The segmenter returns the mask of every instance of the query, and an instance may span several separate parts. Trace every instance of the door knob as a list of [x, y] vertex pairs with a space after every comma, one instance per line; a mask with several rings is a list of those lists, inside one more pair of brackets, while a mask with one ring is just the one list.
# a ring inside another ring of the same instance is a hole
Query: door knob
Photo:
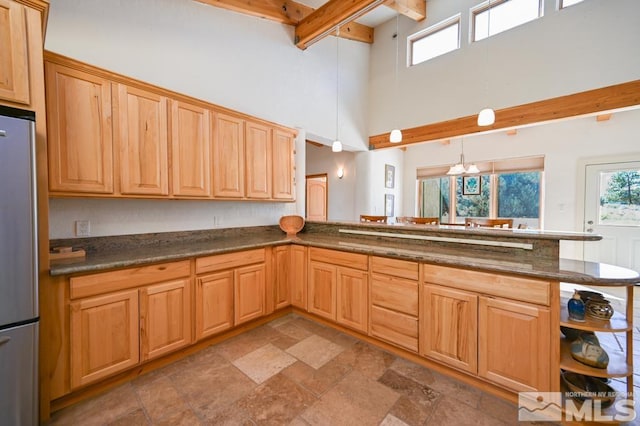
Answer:
[[593, 228], [588, 228], [587, 227], [586, 232], [591, 233], [593, 232]]
[[590, 221], [587, 221], [588, 226], [589, 225], [593, 225], [594, 224], [593, 220], [588, 220]]

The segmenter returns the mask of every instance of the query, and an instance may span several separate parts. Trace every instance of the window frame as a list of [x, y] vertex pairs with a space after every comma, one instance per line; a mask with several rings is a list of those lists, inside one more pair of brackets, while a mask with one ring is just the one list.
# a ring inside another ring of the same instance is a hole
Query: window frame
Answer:
[[[489, 27], [488, 29], [486, 37], [476, 41], [475, 33], [476, 34], [476, 16], [489, 10], [500, 6], [510, 1], [511, 0], [485, 0], [485, 1], [475, 6], [470, 9], [470, 28], [469, 39], [470, 43], [486, 40], [493, 36], [533, 21], [527, 21], [516, 25], [499, 33], [491, 34]], [[538, 19], [544, 16], [544, 0], [536, 0], [538, 3], [538, 17], [534, 19]]]
[[[438, 57], [457, 50], [461, 48], [461, 13], [452, 16], [426, 28], [419, 31], [407, 37], [407, 68], [421, 64]], [[456, 48], [441, 54], [432, 57], [417, 63], [413, 63], [414, 49], [414, 43], [446, 29], [457, 24], [458, 28], [457, 35], [457, 46]]]
[[579, 0], [575, 3], [568, 5], [566, 5], [564, 4], [566, 0], [558, 0], [559, 4], [558, 5], [558, 9], [561, 10], [570, 7], [575, 6], [575, 5], [583, 2], [585, 0]]

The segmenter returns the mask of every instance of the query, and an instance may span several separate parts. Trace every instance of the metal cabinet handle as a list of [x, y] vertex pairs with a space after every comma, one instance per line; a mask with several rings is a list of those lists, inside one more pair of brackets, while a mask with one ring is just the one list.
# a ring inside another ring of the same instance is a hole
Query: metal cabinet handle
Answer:
[[4, 337], [0, 337], [0, 346], [4, 344], [9, 342], [11, 339], [10, 337], [6, 336]]
[[6, 137], [7, 135], [7, 134], [6, 130], [1, 130], [0, 128], [0, 137]]

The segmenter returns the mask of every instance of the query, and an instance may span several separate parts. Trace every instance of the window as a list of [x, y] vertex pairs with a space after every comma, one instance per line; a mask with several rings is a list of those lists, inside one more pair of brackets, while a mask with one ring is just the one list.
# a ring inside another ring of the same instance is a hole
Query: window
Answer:
[[534, 228], [538, 227], [540, 212], [540, 194], [541, 172], [536, 171], [534, 172], [506, 173], [497, 175], [498, 183], [498, 217], [505, 218], [524, 219], [519, 222]]
[[450, 189], [450, 181], [449, 177], [437, 177], [421, 180], [420, 183], [420, 204], [419, 213], [420, 217], [439, 217], [442, 223], [449, 223]]
[[460, 15], [457, 16], [441, 22], [409, 37], [408, 39], [410, 50], [411, 65], [415, 65], [441, 55], [460, 48]]
[[490, 196], [491, 192], [490, 175], [480, 175], [480, 183], [479, 194], [475, 195], [467, 195], [463, 194], [463, 176], [456, 176], [456, 223], [464, 223], [465, 217], [481, 217], [488, 218], [490, 215]]
[[631, 169], [629, 170], [606, 172], [600, 172], [600, 201], [598, 219], [598, 225], [636, 226], [640, 226], [640, 170]]
[[561, 0], [560, 3], [560, 9], [574, 5], [583, 1], [584, 0]]
[[[497, 0], [490, 2], [486, 2], [472, 10], [473, 33], [473, 41], [478, 41], [538, 18], [542, 15], [542, 5], [541, 0]], [[491, 6], [489, 10], [489, 3]]]

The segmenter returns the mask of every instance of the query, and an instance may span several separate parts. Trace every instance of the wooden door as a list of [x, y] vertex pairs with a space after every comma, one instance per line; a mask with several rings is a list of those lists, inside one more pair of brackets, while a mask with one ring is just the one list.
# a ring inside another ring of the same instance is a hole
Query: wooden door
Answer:
[[272, 139], [271, 128], [267, 126], [253, 122], [247, 121], [245, 129], [245, 172], [246, 198], [267, 199], [271, 198], [272, 178]]
[[50, 63], [46, 64], [49, 165], [49, 187], [51, 191], [108, 194], [113, 193], [113, 144], [110, 82], [105, 79], [59, 65]]
[[273, 169], [272, 198], [279, 200], [295, 200], [295, 135], [289, 132], [286, 132], [279, 129], [274, 129], [273, 134], [273, 150], [272, 154], [273, 162]]
[[244, 188], [244, 120], [237, 117], [220, 113], [216, 113], [215, 126], [215, 135], [213, 143], [213, 153], [214, 169], [213, 184], [215, 197], [241, 198], [245, 195]]
[[367, 334], [368, 328], [368, 272], [342, 267], [337, 268], [337, 284], [336, 319], [338, 323], [363, 332]]
[[549, 338], [551, 334], [549, 309], [519, 302], [487, 297], [479, 297], [479, 375], [501, 385], [516, 391], [543, 391], [550, 388], [550, 374], [558, 374], [549, 370], [548, 366], [552, 365]]
[[114, 105], [117, 110], [115, 114], [116, 120], [115, 129], [116, 147], [119, 154], [120, 182], [120, 190], [121, 194], [144, 195], [168, 195], [168, 124], [167, 99], [163, 96], [121, 84], [113, 84]]
[[130, 290], [107, 295], [77, 300], [70, 304], [71, 388], [73, 389], [111, 375], [135, 365], [139, 362], [139, 329], [138, 290]]
[[337, 296], [336, 292], [337, 278], [337, 267], [334, 265], [311, 261], [309, 264], [308, 289], [308, 302], [307, 307], [309, 312], [336, 321], [336, 304]]
[[291, 291], [290, 287], [291, 277], [291, 265], [292, 246], [286, 245], [288, 246], [279, 246], [274, 248], [273, 251], [275, 269], [274, 278], [274, 286], [275, 308], [280, 309], [289, 306], [291, 303]]
[[171, 101], [171, 143], [172, 165], [172, 194], [177, 196], [200, 197], [209, 197], [211, 193], [211, 171], [210, 146], [211, 142], [210, 135], [210, 111], [201, 107], [178, 101]]
[[234, 271], [235, 325], [238, 325], [256, 318], [263, 316], [265, 312], [265, 293], [266, 267], [264, 263], [238, 268]]
[[316, 221], [327, 221], [327, 199], [328, 195], [327, 190], [327, 178], [325, 174], [324, 176], [312, 177], [306, 177], [306, 219]]
[[421, 334], [420, 338], [421, 354], [452, 366], [456, 368], [476, 374], [478, 353], [477, 345], [478, 333], [478, 296], [472, 293], [429, 284], [423, 286], [423, 297], [420, 315]]
[[234, 288], [233, 284], [234, 276], [233, 270], [228, 270], [199, 278], [196, 288], [196, 340], [213, 335], [230, 328], [234, 326]]
[[290, 289], [291, 293], [291, 304], [306, 311], [307, 309], [307, 248], [303, 246], [293, 245], [291, 247]]
[[140, 290], [140, 298], [141, 360], [145, 361], [165, 354], [187, 345], [192, 341], [191, 334], [191, 281], [188, 277], [184, 279], [149, 286]]
[[10, 0], [0, 0], [0, 47], [0, 92], [0, 99], [27, 105], [30, 104], [29, 78], [28, 37], [26, 28], [25, 13], [25, 6]]

